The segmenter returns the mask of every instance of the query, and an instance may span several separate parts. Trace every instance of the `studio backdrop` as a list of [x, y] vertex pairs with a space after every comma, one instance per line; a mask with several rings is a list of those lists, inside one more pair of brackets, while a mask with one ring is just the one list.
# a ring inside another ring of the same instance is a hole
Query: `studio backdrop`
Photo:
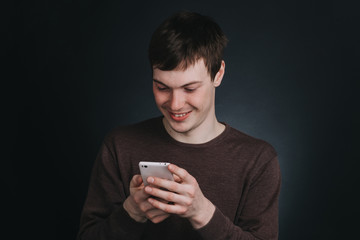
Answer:
[[[223, 29], [229, 40], [225, 53], [226, 72], [222, 84], [216, 91], [216, 112], [218, 119], [252, 136], [268, 141], [278, 152], [282, 176], [280, 203], [280, 239], [347, 239], [356, 232], [357, 225], [353, 219], [359, 214], [355, 183], [359, 180], [356, 170], [358, 166], [355, 153], [359, 119], [355, 96], [357, 89], [355, 66], [351, 53], [354, 42], [355, 11], [351, 6], [327, 1], [223, 1], [72, 1], [53, 3], [24, 3], [8, 6], [13, 12], [9, 26], [11, 30], [7, 52], [11, 75], [8, 79], [11, 94], [9, 112], [10, 145], [7, 151], [20, 160], [7, 163], [3, 177], [9, 190], [16, 198], [15, 203], [21, 205], [24, 195], [32, 206], [31, 213], [36, 212], [35, 208], [43, 209], [47, 212], [41, 222], [50, 220], [57, 239], [74, 239], [78, 230], [81, 210], [84, 203], [92, 167], [104, 135], [117, 126], [134, 123], [160, 115], [153, 100], [151, 71], [147, 56], [147, 49], [152, 32], [168, 16], [180, 10], [188, 10], [211, 16]], [[26, 169], [36, 169], [41, 175], [32, 174]], [[28, 197], [33, 195], [42, 196], [40, 201]], [[19, 180], [25, 176], [32, 183]], [[29, 231], [36, 232], [32, 227]]]

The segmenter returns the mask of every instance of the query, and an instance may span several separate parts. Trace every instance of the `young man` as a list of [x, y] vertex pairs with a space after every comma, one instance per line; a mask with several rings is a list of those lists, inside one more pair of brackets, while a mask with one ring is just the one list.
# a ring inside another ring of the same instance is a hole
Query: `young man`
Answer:
[[[126, 127], [120, 127], [112, 131], [105, 139], [94, 166], [88, 194], [83, 210], [78, 238], [85, 239], [278, 239], [278, 200], [280, 188], [280, 172], [276, 152], [268, 143], [251, 137], [217, 120], [215, 113], [215, 89], [221, 84], [225, 71], [225, 63], [223, 59], [223, 49], [228, 41], [218, 25], [209, 18], [195, 13], [181, 12], [169, 18], [154, 32], [149, 48], [149, 57], [153, 72], [153, 91], [156, 103], [163, 116]], [[150, 176], [147, 180], [151, 184], [145, 188], [137, 166], [140, 161], [170, 162], [169, 169], [175, 177], [175, 182]]]

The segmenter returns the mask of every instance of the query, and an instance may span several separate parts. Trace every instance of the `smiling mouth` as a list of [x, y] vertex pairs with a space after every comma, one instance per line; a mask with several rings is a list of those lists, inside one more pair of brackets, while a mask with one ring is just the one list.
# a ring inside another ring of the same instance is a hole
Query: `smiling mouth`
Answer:
[[187, 118], [188, 118], [190, 114], [193, 111], [188, 111], [190, 112], [180, 113], [175, 113], [169, 112], [171, 118], [176, 121], [183, 121]]

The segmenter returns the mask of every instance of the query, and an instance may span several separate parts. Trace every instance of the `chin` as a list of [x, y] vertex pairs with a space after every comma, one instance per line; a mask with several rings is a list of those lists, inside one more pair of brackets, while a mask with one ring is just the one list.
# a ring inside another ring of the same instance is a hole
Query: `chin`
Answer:
[[191, 127], [189, 127], [189, 124], [184, 121], [185, 122], [177, 122], [170, 118], [171, 119], [166, 118], [167, 123], [170, 128], [174, 131], [178, 133], [186, 133], [190, 131]]
[[182, 134], [188, 133], [190, 130], [189, 128], [178, 128], [171, 126], [172, 129], [176, 132]]

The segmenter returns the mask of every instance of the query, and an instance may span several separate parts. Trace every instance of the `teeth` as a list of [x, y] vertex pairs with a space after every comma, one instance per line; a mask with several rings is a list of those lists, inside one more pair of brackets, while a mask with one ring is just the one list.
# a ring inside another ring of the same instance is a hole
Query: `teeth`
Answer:
[[186, 115], [186, 113], [182, 113], [184, 114], [174, 114], [175, 117], [182, 117]]

